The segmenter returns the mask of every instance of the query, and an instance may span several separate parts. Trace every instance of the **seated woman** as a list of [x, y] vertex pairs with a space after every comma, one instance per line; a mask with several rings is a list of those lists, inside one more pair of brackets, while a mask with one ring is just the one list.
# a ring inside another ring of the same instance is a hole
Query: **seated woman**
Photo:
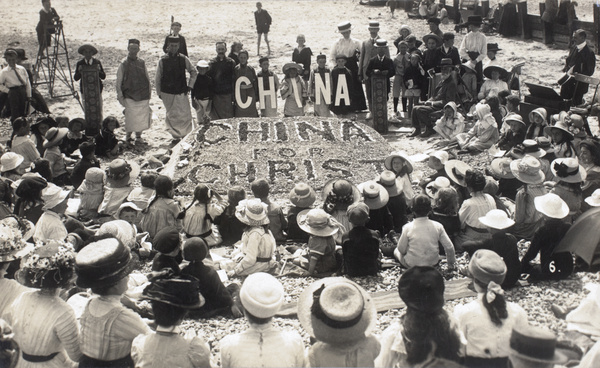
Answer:
[[485, 68], [483, 71], [484, 76], [487, 78], [482, 85], [479, 92], [478, 97], [479, 100], [483, 100], [489, 97], [493, 96], [497, 96], [500, 91], [508, 90], [508, 84], [504, 81], [508, 73], [505, 69], [499, 66], [492, 65]]

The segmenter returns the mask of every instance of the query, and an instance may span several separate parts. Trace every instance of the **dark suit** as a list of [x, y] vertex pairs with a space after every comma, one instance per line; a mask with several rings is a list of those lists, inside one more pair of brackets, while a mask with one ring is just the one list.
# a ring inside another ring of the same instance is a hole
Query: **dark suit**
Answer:
[[436, 50], [435, 60], [434, 61], [436, 66], [441, 64], [440, 63], [443, 58], [449, 58], [452, 60], [452, 64], [456, 66], [461, 64], [460, 59], [459, 53], [457, 48], [453, 46], [448, 52], [445, 52], [443, 46], [439, 46]]
[[[101, 93], [103, 89], [103, 85], [102, 81], [106, 78], [106, 75], [104, 71], [101, 63], [98, 59], [94, 58], [92, 58], [92, 65], [99, 65], [100, 91]], [[86, 65], [87, 63], [84, 57], [84, 59], [79, 60], [76, 65], [76, 70], [74, 75], [74, 79], [75, 81], [79, 81], [82, 77], [80, 66]], [[80, 83], [80, 89], [82, 93], [83, 91], [83, 85], [84, 84]]]
[[[573, 47], [570, 51], [562, 72], [566, 72], [573, 68], [573, 73], [578, 73], [590, 76], [594, 73], [595, 65], [596, 61], [594, 53], [587, 44], [586, 44], [581, 51], [578, 51], [577, 47]], [[571, 78], [561, 86], [561, 96], [565, 99], [573, 98], [573, 105], [580, 105], [583, 101], [583, 96], [588, 90], [588, 85], [584, 83], [580, 83], [576, 89], [576, 81], [572, 78]]]
[[[390, 80], [395, 74], [395, 68], [394, 64], [392, 60], [389, 56], [384, 56], [382, 60], [376, 55], [370, 59], [366, 69], [365, 73], [369, 79], [373, 76], [375, 70], [379, 70], [381, 72], [385, 71], [389, 72], [385, 76], [387, 79], [387, 92], [389, 95], [391, 85]], [[371, 107], [371, 99], [369, 102], [369, 107]]]
[[412, 121], [415, 128], [420, 130], [421, 122], [428, 130], [432, 129], [433, 122], [432, 121], [431, 114], [442, 109], [450, 101], [456, 101], [457, 97], [457, 86], [454, 77], [450, 76], [444, 80], [440, 81], [434, 90], [431, 94], [431, 98], [427, 101], [433, 102], [431, 106], [424, 105], [414, 106], [412, 113]]
[[[367, 99], [369, 102], [369, 108], [371, 108], [370, 102], [372, 97], [371, 94], [371, 84], [366, 71], [369, 63], [372, 58], [377, 55], [375, 43], [375, 39], [370, 38], [362, 42], [361, 47], [359, 61], [359, 75], [363, 80], [365, 84]], [[386, 48], [386, 55], [389, 59], [390, 55], [389, 48]], [[377, 35], [376, 39], [380, 37]]]

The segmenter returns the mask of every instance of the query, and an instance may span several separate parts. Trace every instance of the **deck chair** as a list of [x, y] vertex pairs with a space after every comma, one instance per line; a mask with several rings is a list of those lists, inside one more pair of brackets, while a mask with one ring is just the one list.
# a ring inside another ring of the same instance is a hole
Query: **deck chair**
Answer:
[[580, 84], [586, 84], [594, 89], [594, 93], [590, 104], [581, 107], [577, 106], [573, 106], [573, 99], [571, 99], [571, 105], [570, 112], [578, 114], [583, 117], [584, 123], [584, 128], [588, 135], [592, 136], [588, 121], [588, 116], [592, 115], [596, 111], [592, 111], [597, 97], [598, 90], [600, 86], [600, 79], [578, 73], [575, 73], [572, 75], [576, 82], [575, 89], [576, 90]]

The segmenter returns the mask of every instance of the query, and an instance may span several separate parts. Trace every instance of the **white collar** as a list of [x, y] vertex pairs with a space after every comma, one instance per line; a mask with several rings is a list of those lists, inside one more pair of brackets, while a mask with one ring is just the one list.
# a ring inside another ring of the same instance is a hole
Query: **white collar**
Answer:
[[576, 48], [579, 50], [577, 51], [581, 51], [587, 44], [587, 42], [585, 41], [580, 44], [576, 45]]
[[170, 327], [158, 325], [156, 328], [156, 332], [158, 333], [161, 332], [166, 333], [179, 334], [181, 331], [179, 325], [175, 326], [170, 326]]

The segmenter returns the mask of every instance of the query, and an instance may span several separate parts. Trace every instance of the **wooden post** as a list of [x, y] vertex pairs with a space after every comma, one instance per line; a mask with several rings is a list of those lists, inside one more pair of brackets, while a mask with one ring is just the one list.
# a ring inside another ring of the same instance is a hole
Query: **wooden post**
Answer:
[[81, 70], [82, 74], [81, 82], [83, 86], [82, 94], [84, 109], [86, 124], [86, 130], [85, 134], [88, 136], [96, 136], [100, 131], [102, 120], [102, 98], [100, 89], [99, 66], [97, 65], [83, 65]]
[[482, 0], [481, 3], [481, 14], [483, 18], [487, 18], [490, 9], [489, 0]]
[[527, 21], [528, 14], [527, 9], [527, 2], [518, 2], [517, 5], [519, 20], [519, 24], [522, 31], [522, 39], [530, 39], [531, 37], [531, 29]]
[[593, 8], [593, 18], [595, 42], [594, 43], [596, 54], [600, 54], [600, 4], [596, 1]]
[[372, 104], [371, 109], [373, 121], [373, 128], [381, 134], [388, 134], [388, 118], [387, 99], [388, 95], [387, 90], [387, 84], [389, 81], [387, 77], [380, 74], [374, 74], [371, 76], [372, 100]]
[[460, 4], [460, 0], [453, 0], [454, 16], [454, 23], [456, 24], [460, 24], [461, 22]]
[[[542, 25], [543, 40], [544, 44], [549, 44], [553, 43], [553, 27], [552, 23], [549, 23], [542, 20], [540, 20]], [[539, 3], [540, 15], [541, 16], [542, 16], [545, 10], [545, 3]]]

